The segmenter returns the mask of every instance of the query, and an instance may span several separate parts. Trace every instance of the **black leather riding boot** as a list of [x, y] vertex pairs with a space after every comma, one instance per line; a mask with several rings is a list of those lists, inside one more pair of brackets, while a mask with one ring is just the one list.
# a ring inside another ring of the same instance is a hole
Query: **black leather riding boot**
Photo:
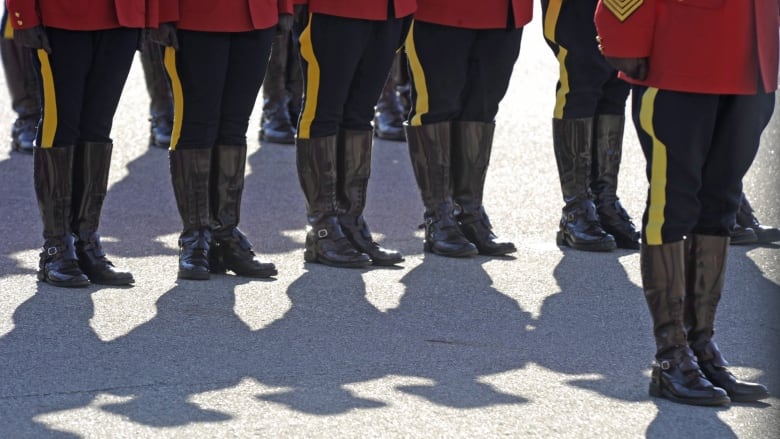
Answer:
[[653, 329], [657, 348], [649, 390], [651, 396], [665, 398], [680, 403], [696, 405], [721, 405], [731, 402], [725, 390], [714, 386], [703, 374], [688, 344], [684, 324], [684, 315], [686, 287], [686, 257], [685, 242], [680, 241], [672, 243], [650, 246], [643, 243], [640, 250], [640, 263], [644, 294], [653, 322]]
[[11, 150], [25, 153], [32, 154], [36, 135], [36, 130], [41, 114], [41, 101], [37, 75], [28, 48], [19, 45], [17, 41], [12, 39], [0, 38], [0, 55], [7, 85], [12, 108], [17, 116], [11, 128]]
[[603, 230], [598, 218], [595, 205], [591, 197], [589, 185], [592, 161], [591, 159], [594, 118], [583, 118], [581, 119], [553, 119], [553, 145], [565, 204], [556, 241], [558, 245], [563, 245], [586, 251], [610, 251], [616, 248], [615, 238]]
[[387, 140], [402, 141], [405, 139], [403, 124], [405, 118], [405, 114], [396, 89], [396, 85], [393, 74], [389, 74], [386, 80], [385, 84], [375, 108], [374, 125], [374, 134], [379, 138]]
[[73, 196], [73, 220], [72, 229], [77, 239], [75, 244], [79, 265], [92, 283], [108, 285], [128, 285], [135, 282], [132, 273], [117, 271], [103, 250], [100, 236], [97, 232], [104, 200], [106, 196], [113, 144], [109, 143], [91, 142], [81, 142], [76, 147], [74, 157]]
[[625, 117], [621, 115], [598, 115], [595, 119], [595, 126], [593, 146], [590, 189], [595, 202], [600, 223], [603, 229], [614, 237], [618, 248], [631, 249], [639, 249], [639, 243], [640, 235], [627, 212], [621, 204], [617, 195], [618, 176], [621, 160]]
[[44, 243], [39, 262], [38, 280], [60, 287], [85, 287], [90, 284], [89, 280], [79, 267], [74, 244], [74, 237], [71, 232], [73, 158], [74, 146], [52, 148], [35, 148], [33, 153], [35, 190], [43, 225]]
[[407, 125], [405, 127], [412, 166], [425, 208], [424, 218], [425, 236], [424, 251], [448, 257], [466, 257], [478, 254], [477, 247], [463, 234], [456, 220], [456, 206], [453, 201], [452, 194], [451, 167], [451, 122], [441, 122], [433, 124], [425, 124], [417, 126]]
[[724, 388], [733, 402], [750, 402], [768, 398], [769, 394], [766, 387], [761, 384], [741, 381], [735, 378], [727, 368], [728, 364], [713, 340], [716, 310], [722, 294], [729, 241], [728, 237], [700, 235], [695, 234], [688, 238], [691, 242], [688, 263], [688, 270], [685, 305], [685, 319], [688, 343], [697, 357], [700, 366], [705, 375], [715, 386]]
[[209, 254], [211, 242], [210, 213], [210, 177], [212, 152], [211, 148], [201, 148], [197, 149], [177, 149], [169, 151], [171, 178], [178, 209], [183, 223], [183, 230], [179, 238], [179, 266], [178, 279], [206, 280], [210, 278], [209, 269]]
[[173, 100], [169, 82], [163, 61], [162, 47], [147, 39], [140, 55], [148, 93], [150, 98], [150, 130], [149, 145], [158, 148], [169, 148], [173, 123]]
[[[753, 209], [748, 200], [743, 191], [739, 208], [736, 217], [736, 224], [737, 230], [752, 230], [756, 238], [751, 242], [758, 242], [767, 244], [780, 241], [780, 230], [776, 227], [762, 225], [756, 217]], [[734, 234], [732, 231], [731, 244], [736, 244]], [[748, 243], [744, 238], [742, 243]]]
[[371, 257], [372, 264], [383, 266], [394, 265], [404, 260], [399, 252], [383, 248], [373, 240], [370, 230], [364, 218], [363, 213], [366, 204], [367, 188], [371, 170], [372, 133], [368, 131], [341, 130], [338, 137], [337, 161], [338, 188], [337, 192], [340, 208], [339, 220], [342, 229], [355, 248]]
[[516, 248], [512, 242], [501, 242], [493, 232], [491, 224], [486, 213], [482, 202], [485, 182], [491, 153], [495, 123], [458, 121], [452, 123], [452, 146], [451, 169], [453, 185], [453, 194], [454, 202], [460, 207], [460, 212], [457, 218], [462, 232], [477, 248], [481, 255], [500, 256], [515, 252]]
[[271, 53], [262, 89], [263, 101], [260, 135], [260, 141], [284, 144], [293, 144], [295, 140], [295, 132], [294, 123], [291, 119], [288, 106], [290, 100], [286, 86], [286, 72], [288, 64], [288, 49], [290, 37], [285, 33], [277, 33], [273, 41]]
[[315, 262], [337, 267], [354, 268], [362, 268], [371, 264], [370, 256], [356, 249], [343, 231], [338, 216], [339, 212], [337, 194], [337, 135], [310, 139], [296, 139], [296, 159], [299, 181], [307, 203], [307, 219], [309, 224], [306, 237], [304, 257], [306, 262]]
[[209, 267], [211, 273], [222, 273], [229, 270], [240, 276], [263, 278], [276, 275], [277, 271], [273, 263], [261, 261], [256, 256], [248, 239], [238, 228], [242, 196], [244, 186], [246, 153], [247, 149], [246, 145], [217, 145], [213, 150], [210, 189], [211, 196], [210, 203], [212, 211], [212, 240]]

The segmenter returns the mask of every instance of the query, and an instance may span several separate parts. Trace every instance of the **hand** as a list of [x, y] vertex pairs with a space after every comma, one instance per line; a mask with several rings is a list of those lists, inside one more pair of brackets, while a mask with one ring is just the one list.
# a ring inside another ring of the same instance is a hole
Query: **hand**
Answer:
[[168, 22], [170, 23], [160, 23], [158, 27], [149, 30], [148, 36], [149, 40], [155, 43], [178, 50], [179, 46], [176, 27], [174, 23]]
[[608, 63], [618, 70], [622, 72], [630, 78], [642, 81], [646, 79], [648, 71], [648, 63], [647, 58], [618, 58], [606, 57]]
[[293, 21], [293, 16], [289, 14], [280, 14], [278, 18], [277, 28], [277, 32], [280, 34], [288, 33], [292, 29]]
[[16, 43], [22, 46], [35, 49], [42, 49], [50, 54], [52, 51], [48, 38], [45, 31], [42, 26], [35, 26], [35, 27], [24, 29], [15, 29], [13, 33], [13, 38]]

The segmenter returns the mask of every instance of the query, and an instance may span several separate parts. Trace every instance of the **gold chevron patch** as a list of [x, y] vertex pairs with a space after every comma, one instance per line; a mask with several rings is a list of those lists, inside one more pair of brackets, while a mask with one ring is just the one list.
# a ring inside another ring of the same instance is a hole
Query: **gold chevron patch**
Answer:
[[622, 22], [623, 22], [638, 9], [644, 2], [644, 0], [603, 0], [603, 3], [609, 11], [610, 11]]

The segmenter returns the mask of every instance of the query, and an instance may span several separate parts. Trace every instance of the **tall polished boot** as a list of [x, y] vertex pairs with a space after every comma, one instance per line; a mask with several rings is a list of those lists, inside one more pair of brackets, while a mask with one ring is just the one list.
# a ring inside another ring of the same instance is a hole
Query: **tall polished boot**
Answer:
[[[403, 124], [405, 118], [405, 114], [397, 92], [395, 79], [392, 73], [387, 76], [385, 84], [375, 108], [374, 127], [374, 134], [379, 138], [387, 140], [402, 141], [405, 139]], [[398, 54], [394, 62], [398, 63]]]
[[199, 148], [197, 149], [177, 149], [169, 151], [171, 178], [178, 209], [183, 223], [183, 230], [178, 240], [179, 250], [179, 266], [178, 279], [205, 280], [210, 279], [209, 262], [209, 254], [211, 242], [210, 213], [210, 180], [212, 152], [211, 148]]
[[90, 284], [89, 280], [80, 268], [75, 250], [74, 237], [71, 232], [72, 206], [72, 183], [74, 146], [43, 148], [36, 147], [33, 153], [35, 190], [43, 225], [44, 243], [39, 262], [38, 279], [58, 287], [85, 287]]
[[[754, 211], [743, 191], [741, 198], [740, 205], [736, 217], [736, 226], [735, 230], [745, 234], [752, 229], [755, 239], [751, 242], [758, 242], [768, 244], [780, 241], [780, 230], [776, 227], [762, 225], [756, 217]], [[732, 232], [731, 239], [731, 244], [735, 244], [735, 232]], [[748, 243], [744, 237], [741, 243]]]
[[212, 211], [212, 244], [210, 248], [210, 257], [209, 268], [211, 273], [222, 273], [229, 270], [240, 276], [262, 278], [270, 277], [276, 275], [277, 271], [273, 263], [261, 261], [256, 256], [248, 239], [238, 228], [244, 180], [247, 145], [217, 145], [213, 150], [210, 190], [211, 194], [210, 204]]
[[461, 231], [477, 248], [480, 254], [491, 256], [499, 256], [517, 252], [514, 243], [499, 241], [497, 237], [492, 230], [492, 226], [482, 204], [484, 188], [492, 147], [495, 123], [457, 121], [452, 123], [452, 146], [451, 169], [453, 184], [453, 193], [454, 201], [459, 207], [460, 212], [457, 218]]
[[11, 101], [11, 105], [17, 117], [11, 128], [11, 146], [13, 151], [32, 154], [36, 135], [36, 130], [41, 114], [41, 101], [37, 75], [28, 48], [19, 45], [16, 40], [5, 38], [0, 38], [0, 56]]
[[697, 357], [699, 365], [707, 378], [716, 386], [725, 389], [732, 401], [741, 402], [752, 402], [770, 397], [767, 388], [760, 384], [737, 380], [727, 368], [728, 364], [712, 339], [714, 334], [714, 325], [716, 310], [722, 294], [729, 241], [728, 237], [702, 235], [695, 234], [690, 237], [691, 243], [688, 264], [688, 274], [686, 292], [686, 308], [685, 319], [688, 343]]
[[289, 41], [289, 35], [285, 33], [278, 33], [274, 38], [265, 78], [263, 84], [263, 103], [260, 134], [259, 139], [262, 141], [283, 144], [293, 144], [295, 140], [295, 130], [288, 107], [289, 103], [289, 98], [286, 86], [286, 70], [288, 65], [287, 60]]
[[306, 262], [314, 262], [336, 267], [353, 268], [362, 268], [371, 264], [370, 256], [356, 249], [344, 233], [338, 217], [337, 178], [337, 136], [332, 136], [307, 139], [296, 139], [296, 159], [299, 181], [307, 203], [307, 218], [309, 225], [306, 236], [304, 258]]
[[170, 145], [173, 122], [173, 100], [169, 82], [163, 61], [162, 47], [147, 38], [140, 56], [144, 73], [147, 89], [150, 99], [150, 129], [149, 146], [166, 149]]
[[615, 238], [602, 229], [590, 191], [589, 185], [592, 161], [593, 118], [583, 118], [581, 119], [553, 119], [553, 145], [565, 204], [556, 241], [559, 246], [568, 246], [578, 250], [593, 251], [610, 251], [616, 248]]
[[451, 122], [442, 122], [433, 124], [425, 124], [417, 126], [405, 125], [412, 166], [425, 209], [424, 216], [425, 237], [424, 250], [443, 256], [454, 257], [466, 257], [478, 254], [477, 248], [462, 232], [456, 219], [457, 211], [452, 196], [451, 165]]
[[75, 246], [80, 268], [92, 283], [108, 285], [128, 285], [135, 282], [132, 273], [117, 271], [103, 250], [100, 236], [97, 232], [103, 204], [106, 197], [112, 150], [113, 145], [109, 143], [95, 142], [81, 142], [76, 146], [74, 162], [73, 201], [73, 222], [72, 229], [77, 238]]
[[386, 266], [398, 264], [404, 260], [399, 252], [383, 248], [373, 240], [370, 230], [364, 218], [363, 213], [366, 204], [367, 188], [371, 170], [371, 159], [372, 135], [370, 131], [341, 130], [338, 136], [338, 195], [340, 207], [339, 221], [346, 236], [357, 250], [369, 255], [373, 265]]
[[640, 235], [627, 212], [621, 204], [617, 195], [618, 177], [622, 154], [623, 135], [625, 120], [624, 115], [598, 115], [595, 119], [595, 126], [591, 182], [590, 187], [596, 207], [599, 221], [604, 231], [612, 235], [618, 248], [638, 250], [639, 246]]
[[649, 389], [649, 395], [685, 404], [711, 406], [728, 404], [730, 400], [724, 389], [714, 386], [703, 374], [692, 351], [688, 345], [684, 323], [684, 315], [686, 288], [686, 247], [683, 241], [658, 245], [641, 245], [640, 254], [640, 263], [644, 294], [653, 322], [653, 328], [657, 349]]

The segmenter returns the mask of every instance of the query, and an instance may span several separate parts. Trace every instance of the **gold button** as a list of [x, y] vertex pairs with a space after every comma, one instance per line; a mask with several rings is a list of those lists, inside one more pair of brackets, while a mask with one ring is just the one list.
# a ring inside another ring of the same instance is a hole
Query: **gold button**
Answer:
[[15, 17], [19, 18], [21, 15], [19, 12], [16, 12], [15, 15]]
[[17, 22], [19, 26], [22, 26], [23, 25], [23, 21], [22, 20], [18, 20]]

